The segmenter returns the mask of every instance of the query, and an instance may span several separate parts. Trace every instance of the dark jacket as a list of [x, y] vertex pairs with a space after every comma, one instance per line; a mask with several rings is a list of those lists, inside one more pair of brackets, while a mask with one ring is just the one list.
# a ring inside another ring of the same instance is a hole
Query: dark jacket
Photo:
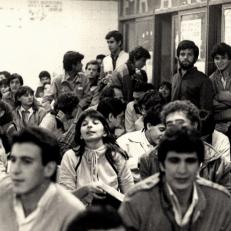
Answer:
[[[206, 143], [205, 144], [206, 155], [210, 157], [205, 160], [201, 166], [200, 169], [199, 175], [204, 178], [211, 181], [221, 185], [225, 187], [231, 192], [231, 162], [225, 161], [227, 160], [210, 145]], [[160, 171], [159, 163], [157, 155], [157, 148], [155, 149], [149, 153], [141, 157], [140, 162], [140, 174], [142, 179], [144, 179]]]
[[178, 226], [175, 220], [171, 203], [166, 192], [166, 185], [160, 178], [159, 174], [156, 174], [136, 184], [127, 194], [119, 210], [120, 213], [126, 225], [138, 231], [213, 231], [231, 231], [231, 202], [229, 193], [223, 187], [206, 180], [202, 178], [198, 178], [195, 182], [198, 194], [198, 202], [195, 207], [189, 223], [182, 227]]
[[196, 67], [193, 67], [193, 68], [189, 70], [182, 76], [180, 72], [180, 70], [173, 76], [172, 83], [172, 93], [171, 97], [172, 101], [177, 100], [189, 100], [196, 105], [199, 109], [203, 109], [212, 112], [213, 106], [214, 91], [213, 88], [211, 80], [204, 74], [202, 72], [198, 71]]
[[120, 66], [114, 71], [113, 70], [112, 76], [110, 80], [110, 84], [113, 86], [115, 86], [122, 90], [125, 102], [127, 102], [127, 103], [133, 100], [133, 89], [134, 85], [133, 76], [135, 74], [135, 70], [133, 66], [130, 62], [128, 62]]
[[[215, 120], [218, 122], [224, 122], [231, 121], [231, 64], [229, 64], [229, 66], [226, 70], [222, 72], [222, 74], [217, 70], [210, 76], [210, 78], [212, 82], [214, 91], [215, 91], [215, 96], [213, 104], [214, 106], [214, 112]], [[223, 75], [226, 80], [226, 84], [224, 88], [221, 80], [222, 79], [222, 75]]]

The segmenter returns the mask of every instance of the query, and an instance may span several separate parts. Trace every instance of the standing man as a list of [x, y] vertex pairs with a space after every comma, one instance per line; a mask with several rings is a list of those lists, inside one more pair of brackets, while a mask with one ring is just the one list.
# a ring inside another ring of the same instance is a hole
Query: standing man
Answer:
[[214, 108], [214, 116], [217, 130], [218, 130], [226, 134], [231, 124], [231, 48], [228, 44], [220, 43], [221, 44], [216, 44], [213, 48], [211, 55], [214, 61], [214, 63], [217, 69], [215, 71], [210, 77], [212, 82], [215, 93], [215, 97], [213, 102]]
[[57, 164], [59, 160], [59, 149], [56, 139], [48, 132], [40, 128], [32, 127], [23, 130], [13, 137], [10, 160], [9, 175], [1, 173], [0, 178], [0, 230], [17, 231], [27, 231], [31, 230], [36, 231], [58, 231], [66, 229], [70, 221], [84, 209], [83, 204], [73, 195], [55, 183], [57, 170]]
[[127, 226], [136, 230], [142, 231], [165, 230], [163, 231], [182, 230], [211, 231], [223, 230], [227, 231], [231, 230], [231, 208], [230, 195], [226, 189], [205, 179], [197, 177], [200, 165], [204, 160], [204, 146], [202, 141], [194, 130], [184, 127], [184, 128], [175, 126], [166, 131], [164, 138], [161, 141], [158, 148], [158, 159], [160, 163], [161, 172], [156, 174], [137, 184], [125, 197], [120, 208], [121, 216]]
[[78, 52], [73, 51], [69, 51], [64, 54], [63, 61], [64, 75], [61, 75], [55, 78], [52, 83], [49, 92], [44, 98], [44, 102], [48, 102], [47, 101], [51, 103], [52, 100], [57, 98], [61, 93], [66, 91], [63, 89], [68, 87], [68, 91], [73, 91], [74, 94], [78, 97], [80, 101], [78, 107], [82, 110], [86, 109], [89, 104], [90, 104], [91, 100], [90, 84], [89, 81], [82, 72], [82, 62], [81, 62], [84, 57], [84, 55], [83, 55]]
[[112, 85], [117, 87], [122, 90], [125, 102], [127, 103], [133, 100], [133, 91], [135, 87], [136, 84], [143, 82], [147, 82], [147, 76], [143, 76], [147, 73], [141, 71], [140, 74], [135, 73], [137, 69], [140, 70], [146, 65], [146, 61], [151, 58], [149, 51], [141, 46], [139, 46], [135, 48], [130, 52], [129, 53], [129, 60], [124, 64], [117, 68], [112, 74], [112, 76], [109, 83]]
[[118, 31], [114, 30], [109, 32], [108, 33], [105, 38], [107, 41], [108, 47], [110, 51], [110, 55], [106, 56], [103, 60], [101, 68], [101, 78], [108, 77], [110, 78], [112, 73], [115, 69], [123, 64], [128, 60], [129, 56], [122, 48], [123, 42], [123, 35]]
[[184, 40], [179, 43], [177, 50], [177, 54], [179, 66], [178, 72], [173, 76], [172, 85], [172, 100], [189, 100], [193, 103], [199, 108], [207, 111], [212, 112], [213, 105], [213, 101], [214, 93], [211, 81], [205, 74], [197, 70], [197, 69], [194, 65], [198, 59], [199, 53], [199, 49], [193, 41]]

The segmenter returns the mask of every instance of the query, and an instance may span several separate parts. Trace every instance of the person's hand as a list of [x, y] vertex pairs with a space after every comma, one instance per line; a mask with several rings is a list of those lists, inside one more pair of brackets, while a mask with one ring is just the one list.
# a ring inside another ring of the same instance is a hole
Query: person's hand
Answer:
[[6, 90], [2, 92], [2, 98], [5, 99], [9, 99], [11, 95], [11, 93], [9, 89], [6, 89]]
[[106, 193], [100, 188], [99, 184], [95, 183], [91, 183], [89, 184], [84, 186], [74, 191], [73, 190], [73, 194], [81, 200], [86, 204], [91, 204], [91, 203], [94, 198], [97, 199], [104, 199], [106, 195]]
[[116, 128], [114, 132], [114, 134], [117, 138], [121, 136], [126, 133], [126, 131], [124, 127], [118, 127], [120, 128]]
[[63, 124], [66, 119], [66, 115], [60, 110], [59, 110], [56, 116], [56, 118], [62, 122]]

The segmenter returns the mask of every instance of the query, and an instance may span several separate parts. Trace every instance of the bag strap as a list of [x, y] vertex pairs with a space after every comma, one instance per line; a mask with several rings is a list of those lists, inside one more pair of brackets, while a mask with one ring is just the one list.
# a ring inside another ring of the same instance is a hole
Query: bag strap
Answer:
[[113, 159], [111, 157], [108, 152], [109, 151], [106, 151], [105, 156], [107, 160], [115, 172], [117, 176], [118, 175], [118, 171], [115, 166], [114, 163]]
[[82, 159], [82, 155], [80, 156], [79, 157], [77, 164], [75, 168], [75, 172], [77, 172], [77, 170], [80, 164]]
[[[108, 151], [106, 151], [105, 156], [107, 160], [115, 172], [117, 176], [118, 175], [118, 171], [115, 166], [114, 163], [113, 159], [111, 158]], [[82, 160], [82, 155], [78, 156], [77, 154], [78, 150], [72, 149], [76, 154], [77, 157], [79, 157], [77, 164], [75, 168], [75, 172], [77, 172], [78, 168], [79, 167]]]

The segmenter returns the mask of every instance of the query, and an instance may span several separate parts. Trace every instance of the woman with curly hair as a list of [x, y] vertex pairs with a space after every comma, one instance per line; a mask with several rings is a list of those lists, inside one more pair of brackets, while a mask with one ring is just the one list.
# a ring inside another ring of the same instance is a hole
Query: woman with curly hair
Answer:
[[132, 176], [130, 171], [126, 164], [128, 156], [117, 144], [111, 133], [105, 118], [98, 112], [94, 110], [89, 110], [82, 113], [76, 125], [75, 136], [75, 141], [78, 147], [67, 151], [64, 155], [60, 166], [59, 183], [72, 192], [81, 200], [86, 204], [91, 204], [93, 200], [100, 200], [105, 198], [105, 193], [99, 185], [100, 182], [110, 186], [119, 191], [126, 193], [134, 184]]

